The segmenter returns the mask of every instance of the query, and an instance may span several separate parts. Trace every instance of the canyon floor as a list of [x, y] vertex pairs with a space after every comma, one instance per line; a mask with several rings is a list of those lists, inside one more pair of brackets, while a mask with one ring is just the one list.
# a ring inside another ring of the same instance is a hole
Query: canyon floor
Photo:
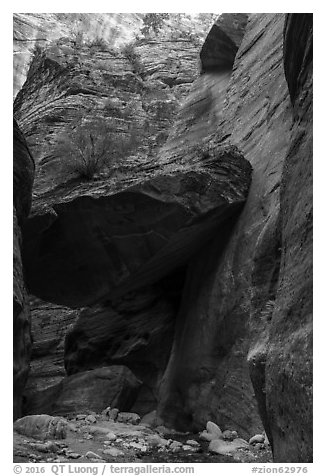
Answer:
[[195, 434], [171, 431], [164, 427], [153, 428], [140, 424], [121, 423], [107, 420], [101, 415], [92, 414], [67, 417], [68, 427], [66, 438], [59, 440], [39, 440], [14, 432], [14, 449], [13, 462], [18, 463], [22, 462], [37, 463], [91, 463], [107, 462], [116, 463], [229, 463], [272, 462], [272, 454], [269, 446], [261, 444], [249, 445], [245, 448], [241, 448], [228, 455], [213, 454], [208, 450], [209, 442], [202, 439], [199, 433]]

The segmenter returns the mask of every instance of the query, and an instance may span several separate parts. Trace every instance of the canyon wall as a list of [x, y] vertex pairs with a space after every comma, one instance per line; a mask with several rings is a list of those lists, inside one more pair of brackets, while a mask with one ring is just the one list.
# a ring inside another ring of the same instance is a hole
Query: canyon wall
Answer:
[[[59, 414], [66, 410], [65, 387], [80, 382], [99, 367], [127, 366], [142, 384], [133, 408], [143, 414], [157, 407], [159, 419], [167, 426], [182, 430], [200, 431], [210, 419], [224, 428], [233, 428], [246, 438], [265, 429], [273, 449], [275, 462], [307, 462], [312, 460], [312, 50], [312, 14], [224, 14], [217, 19], [200, 51], [191, 40], [137, 41], [132, 50], [117, 51], [84, 45], [77, 50], [67, 39], [36, 54], [25, 83], [15, 100], [15, 112], [37, 163], [32, 212], [23, 229], [23, 257], [28, 288], [33, 295], [36, 344], [28, 388], [29, 412], [48, 404]], [[57, 158], [56, 139], [95, 118], [105, 121], [109, 135], [116, 139], [132, 144], [111, 167], [100, 171], [89, 181], [67, 174], [68, 155]], [[59, 309], [58, 323], [51, 317]], [[39, 372], [46, 362], [44, 376]], [[45, 351], [48, 341], [54, 345]]]
[[13, 170], [14, 174], [13, 185], [13, 399], [13, 416], [14, 420], [21, 416], [23, 392], [28, 377], [31, 349], [30, 316], [29, 301], [25, 286], [21, 252], [22, 241], [21, 228], [29, 213], [31, 205], [32, 189], [34, 174], [34, 162], [22, 133], [16, 121], [14, 119], [13, 130]]
[[217, 137], [225, 137], [242, 150], [253, 167], [252, 183], [246, 204], [237, 222], [226, 231], [224, 240], [220, 235], [200, 252], [189, 267], [183, 299], [177, 320], [177, 330], [169, 363], [161, 388], [161, 397], [159, 407], [160, 416], [172, 426], [202, 428], [206, 420], [213, 419], [223, 427], [236, 425], [244, 437], [262, 428], [246, 361], [251, 339], [258, 326], [264, 326], [263, 319], [265, 308], [273, 298], [277, 281], [279, 244], [277, 231], [280, 199], [279, 190], [284, 160], [288, 149], [291, 123], [291, 107], [283, 67], [283, 57], [282, 53], [284, 14], [250, 14], [242, 42], [235, 58], [231, 77], [227, 87], [224, 105], [220, 120], [215, 127]]
[[313, 124], [312, 51], [313, 47], [312, 14], [289, 14], [286, 20], [284, 34], [284, 67], [292, 104], [293, 125], [291, 132], [290, 145], [286, 156], [282, 175], [280, 192], [281, 206], [281, 239], [282, 253], [278, 285], [271, 324], [266, 361], [266, 408], [269, 429], [273, 443], [274, 460], [282, 462], [312, 462], [313, 454], [312, 444], [313, 436], [312, 360], [313, 265], [313, 194], [312, 172], [313, 146]]

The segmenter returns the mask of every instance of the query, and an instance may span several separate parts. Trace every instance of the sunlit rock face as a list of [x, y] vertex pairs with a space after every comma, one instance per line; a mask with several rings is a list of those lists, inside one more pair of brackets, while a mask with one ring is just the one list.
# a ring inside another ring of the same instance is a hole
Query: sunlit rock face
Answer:
[[35, 48], [39, 47], [43, 47], [62, 37], [71, 37], [75, 36], [80, 32], [91, 41], [98, 37], [105, 39], [114, 47], [132, 40], [142, 24], [142, 14], [124, 14], [114, 13], [110, 14], [64, 13], [15, 13], [13, 17], [14, 27], [14, 97], [25, 81]]
[[34, 173], [34, 162], [23, 136], [16, 121], [14, 119], [13, 130], [13, 150], [14, 154], [13, 167], [14, 174], [13, 219], [13, 388], [13, 416], [14, 420], [21, 416], [22, 408], [22, 397], [28, 374], [31, 349], [30, 320], [30, 313], [27, 294], [25, 286], [21, 252], [22, 241], [21, 232], [21, 227], [30, 212], [32, 188]]

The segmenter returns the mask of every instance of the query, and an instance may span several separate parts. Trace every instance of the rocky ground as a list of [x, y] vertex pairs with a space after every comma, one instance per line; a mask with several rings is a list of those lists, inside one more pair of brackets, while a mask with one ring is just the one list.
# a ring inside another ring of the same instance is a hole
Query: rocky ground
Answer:
[[[211, 422], [207, 423], [207, 430], [197, 434], [184, 433], [172, 431], [162, 426], [152, 427], [146, 422], [146, 418], [141, 421], [137, 414], [123, 412], [119, 413], [114, 409], [100, 414], [91, 413], [78, 415], [70, 415], [66, 419], [44, 415], [39, 416], [33, 415], [22, 418], [15, 423], [14, 442], [14, 462], [46, 463], [51, 462], [61, 463], [73, 461], [83, 463], [115, 462], [120, 463], [124, 462], [155, 463], [160, 462], [209, 463], [272, 462], [272, 457], [270, 447], [264, 435], [256, 435], [250, 440], [250, 444], [238, 437], [236, 431], [226, 430], [222, 433], [218, 426]], [[56, 431], [50, 432], [51, 423], [56, 424]]]

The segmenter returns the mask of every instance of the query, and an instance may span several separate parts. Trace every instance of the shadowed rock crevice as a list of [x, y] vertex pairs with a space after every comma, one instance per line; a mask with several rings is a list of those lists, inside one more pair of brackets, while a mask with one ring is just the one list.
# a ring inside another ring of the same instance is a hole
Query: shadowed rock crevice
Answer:
[[247, 14], [223, 14], [217, 20], [210, 31], [205, 41], [200, 53], [202, 72], [223, 71], [231, 71], [233, 67], [235, 56], [242, 40], [247, 22], [248, 16]]

